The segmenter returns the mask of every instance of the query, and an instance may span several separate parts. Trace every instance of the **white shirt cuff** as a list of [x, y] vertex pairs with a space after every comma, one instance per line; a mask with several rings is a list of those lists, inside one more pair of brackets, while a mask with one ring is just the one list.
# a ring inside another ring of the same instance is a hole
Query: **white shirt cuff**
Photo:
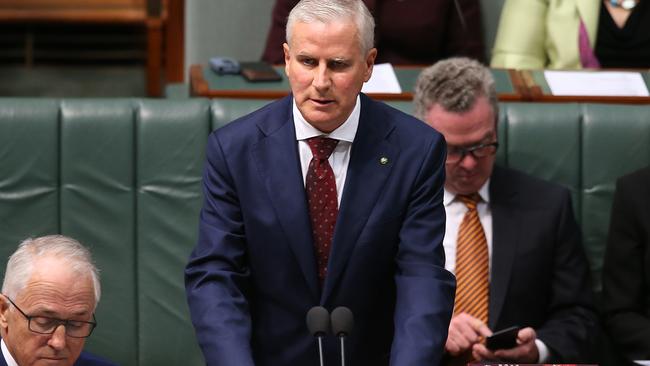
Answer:
[[535, 343], [537, 347], [538, 351], [539, 358], [537, 362], [538, 363], [546, 363], [548, 360], [550, 352], [547, 346], [539, 339], [535, 339]]

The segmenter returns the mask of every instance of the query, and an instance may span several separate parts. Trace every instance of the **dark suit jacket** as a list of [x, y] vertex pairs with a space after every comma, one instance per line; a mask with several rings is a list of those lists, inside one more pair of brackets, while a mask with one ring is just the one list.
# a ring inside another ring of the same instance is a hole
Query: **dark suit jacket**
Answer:
[[[412, 64], [427, 65], [439, 60], [453, 56], [466, 56], [481, 60], [485, 59], [482, 37], [483, 35], [479, 0], [457, 0], [460, 8], [460, 13], [456, 7], [453, 0], [363, 0], [373, 15], [376, 23], [375, 42], [378, 49], [377, 62], [390, 62], [394, 64]], [[300, 0], [276, 0], [272, 15], [272, 19], [265, 49], [262, 59], [271, 63], [284, 63], [282, 45], [285, 41], [285, 30], [288, 14]], [[461, 22], [459, 13], [463, 17], [465, 25]]]
[[[73, 366], [115, 366], [115, 364], [91, 354], [86, 352], [82, 352], [77, 360]], [[2, 357], [2, 353], [0, 351], [0, 366], [7, 366], [7, 363], [4, 357]]]
[[[354, 141], [323, 291], [319, 289], [308, 211], [293, 121], [291, 96], [275, 102], [216, 131], [209, 139], [204, 180], [205, 200], [201, 214], [198, 243], [186, 268], [186, 289], [191, 315], [204, 356], [209, 365], [318, 365], [317, 345], [305, 326], [305, 315], [312, 306], [321, 304], [331, 311], [338, 306], [348, 306], [355, 315], [355, 327], [346, 344], [349, 364], [386, 365], [412, 365], [437, 364], [442, 353], [453, 304], [454, 278], [444, 267], [444, 209], [442, 205], [445, 145], [441, 135], [420, 121], [362, 95], [359, 127]], [[338, 341], [331, 336], [325, 343], [325, 363], [339, 363]], [[380, 164], [381, 157], [389, 158], [387, 164]]]
[[551, 349], [551, 362], [587, 362], [592, 351], [592, 342], [597, 332], [597, 318], [594, 310], [588, 263], [581, 244], [580, 231], [574, 217], [569, 191], [557, 185], [543, 181], [513, 170], [495, 167], [490, 181], [490, 204], [493, 222], [493, 244], [489, 314], [490, 329], [498, 330], [514, 325], [534, 327], [538, 337]]
[[650, 166], [620, 178], [617, 183], [612, 209], [609, 235], [603, 270], [603, 301], [604, 321], [611, 338], [629, 359], [650, 359]]

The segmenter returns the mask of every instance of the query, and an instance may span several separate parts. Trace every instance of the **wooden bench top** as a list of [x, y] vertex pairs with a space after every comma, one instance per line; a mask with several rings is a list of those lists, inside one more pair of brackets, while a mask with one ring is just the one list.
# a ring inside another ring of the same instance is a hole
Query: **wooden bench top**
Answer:
[[0, 21], [13, 22], [29, 21], [34, 22], [78, 22], [125, 23], [142, 23], [148, 19], [147, 0], [0, 0]]

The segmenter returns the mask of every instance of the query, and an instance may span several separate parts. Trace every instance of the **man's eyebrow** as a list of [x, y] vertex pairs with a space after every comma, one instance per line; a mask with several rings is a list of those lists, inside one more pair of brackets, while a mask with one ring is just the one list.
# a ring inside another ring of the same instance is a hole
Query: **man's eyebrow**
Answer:
[[[61, 319], [66, 319], [68, 318], [61, 317], [59, 313], [53, 310], [45, 308], [35, 308], [37, 309], [33, 309], [32, 314], [28, 314], [31, 316], [43, 316]], [[84, 316], [89, 314], [89, 312], [85, 310], [81, 311], [80, 311], [72, 313], [72, 316]]]
[[349, 59], [344, 57], [333, 57], [335, 58], [328, 59], [328, 61], [333, 62], [345, 62], [349, 61]]
[[449, 146], [459, 148], [467, 148], [487, 143], [491, 142], [492, 141], [489, 141], [494, 139], [496, 135], [496, 133], [491, 132], [487, 133], [486, 133], [483, 137], [478, 140], [464, 144], [461, 145], [447, 144]]

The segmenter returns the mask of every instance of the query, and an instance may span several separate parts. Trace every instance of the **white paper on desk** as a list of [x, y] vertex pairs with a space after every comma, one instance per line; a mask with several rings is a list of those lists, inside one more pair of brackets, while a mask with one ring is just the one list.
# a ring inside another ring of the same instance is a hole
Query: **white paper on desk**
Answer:
[[648, 90], [640, 73], [636, 72], [580, 71], [545, 71], [544, 75], [553, 95], [576, 96], [649, 96]]
[[650, 360], [634, 360], [634, 364], [635, 363], [639, 365], [646, 366], [650, 366]]
[[363, 85], [362, 92], [367, 93], [393, 93], [397, 94], [402, 92], [402, 91], [391, 63], [375, 64], [370, 80]]

